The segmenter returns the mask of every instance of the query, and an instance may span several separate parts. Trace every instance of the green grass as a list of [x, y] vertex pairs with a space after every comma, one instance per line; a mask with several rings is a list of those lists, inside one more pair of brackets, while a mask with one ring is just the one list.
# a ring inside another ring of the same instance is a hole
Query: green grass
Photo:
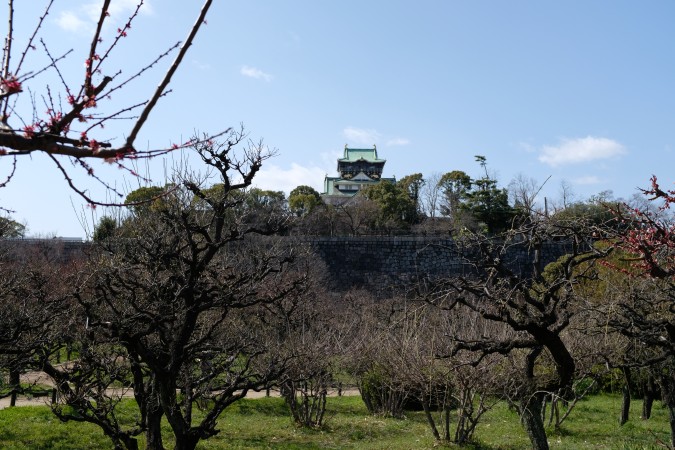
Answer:
[[[43, 397], [51, 395], [52, 390], [51, 386], [36, 384], [21, 383], [20, 386], [23, 391], [23, 395], [30, 398], [35, 397]], [[5, 397], [11, 393], [12, 387], [6, 384], [2, 384], [4, 385], [0, 385], [0, 396]]]
[[63, 424], [53, 415], [48, 407], [18, 407], [0, 410], [0, 448], [16, 450], [31, 449], [60, 449], [64, 450], [75, 449], [107, 449], [111, 447], [110, 440], [103, 435], [94, 425], [71, 422]]
[[[359, 397], [329, 398], [327, 426], [322, 429], [310, 430], [296, 427], [292, 422], [282, 400], [277, 398], [239, 401], [223, 414], [219, 423], [220, 434], [201, 444], [200, 449], [384, 449], [388, 450], [446, 448], [434, 441], [422, 413], [409, 413], [401, 420], [372, 416], [368, 414]], [[551, 449], [602, 449], [619, 450], [658, 449], [657, 438], [667, 442], [669, 438], [667, 412], [657, 404], [649, 421], [639, 419], [641, 401], [633, 401], [631, 419], [624, 427], [617, 426], [621, 400], [619, 396], [600, 395], [579, 403], [559, 432], [548, 430]], [[0, 449], [107, 449], [111, 447], [110, 441], [95, 426], [81, 423], [62, 423], [45, 407], [22, 407], [0, 410]], [[477, 450], [517, 450], [529, 448], [529, 443], [516, 414], [501, 403], [486, 415], [478, 427], [475, 436], [477, 443], [467, 448]], [[165, 425], [165, 446], [171, 449], [170, 429]]]

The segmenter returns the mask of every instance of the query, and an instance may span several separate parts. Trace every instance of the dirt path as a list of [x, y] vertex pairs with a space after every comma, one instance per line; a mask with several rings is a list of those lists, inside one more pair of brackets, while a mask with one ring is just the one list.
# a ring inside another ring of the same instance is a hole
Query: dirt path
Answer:
[[[43, 372], [29, 372], [21, 376], [21, 383], [30, 384], [48, 387], [53, 387], [54, 385], [50, 377]], [[35, 397], [29, 398], [25, 396], [18, 396], [16, 406], [48, 406], [51, 402], [51, 394], [43, 397]], [[121, 395], [124, 397], [132, 397], [133, 393], [131, 389], [109, 389], [109, 395]], [[252, 399], [265, 397], [268, 394], [264, 391], [257, 392], [253, 391], [249, 391], [245, 397]], [[346, 396], [359, 395], [358, 389], [351, 388], [343, 390], [342, 395]], [[10, 406], [10, 397], [0, 399], [0, 410]], [[270, 397], [280, 397], [279, 390], [270, 390]], [[328, 396], [337, 396], [337, 390], [332, 390]]]

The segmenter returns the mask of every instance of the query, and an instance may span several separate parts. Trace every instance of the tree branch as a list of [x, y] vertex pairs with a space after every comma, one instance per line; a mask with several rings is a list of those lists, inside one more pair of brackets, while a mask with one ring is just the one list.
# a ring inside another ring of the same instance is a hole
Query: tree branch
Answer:
[[129, 135], [126, 141], [126, 147], [132, 149], [137, 136], [155, 105], [170, 82], [173, 75], [180, 64], [188, 49], [191, 45], [199, 29], [204, 22], [209, 8], [213, 0], [206, 0], [203, 6], [200, 14], [197, 20], [193, 26], [185, 42], [182, 46], [175, 60], [167, 72], [164, 78], [157, 88], [154, 94], [150, 99], [147, 104]]

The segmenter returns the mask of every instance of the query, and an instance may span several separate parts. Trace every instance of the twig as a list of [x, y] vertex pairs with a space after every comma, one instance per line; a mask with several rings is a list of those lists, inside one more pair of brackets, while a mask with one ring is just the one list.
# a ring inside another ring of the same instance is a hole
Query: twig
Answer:
[[[9, 70], [10, 64], [12, 43], [13, 39], [13, 17], [14, 15], [13, 0], [9, 0], [8, 3], [9, 10], [8, 21], [8, 31], [5, 40], [5, 45], [3, 51], [3, 56], [2, 79], [4, 80], [8, 79], [10, 74]], [[6, 123], [8, 117], [7, 114], [7, 108], [10, 100], [6, 97], [2, 99], [2, 115], [0, 118], [1, 123]]]
[[108, 11], [110, 4], [110, 0], [104, 0], [103, 4], [101, 8], [101, 13], [98, 21], [97, 26], [90, 45], [89, 57], [85, 64], [85, 80], [77, 99], [78, 101], [83, 96], [92, 97], [89, 92], [93, 90], [91, 80], [94, 70], [93, 66], [95, 58], [97, 58], [96, 53], [96, 49], [99, 42], [100, 34], [105, 20], [109, 15]]
[[[131, 23], [137, 16], [141, 8], [144, 3], [144, 0], [140, 0], [131, 16], [129, 18], [123, 28], [118, 30], [118, 34], [112, 43], [108, 48], [102, 57], [98, 58], [98, 62], [94, 68], [93, 65], [93, 58], [91, 59], [92, 67], [91, 74], [99, 71], [102, 64], [107, 58], [111, 52], [116, 46], [121, 39], [121, 38], [126, 37], [126, 33], [131, 27]], [[95, 56], [95, 52], [92, 54], [90, 54], [90, 58], [92, 58]]]
[[[110, 207], [123, 205], [123, 203], [111, 202], [102, 202], [94, 200], [83, 190], [80, 189], [76, 186], [66, 170], [58, 159], [52, 154], [48, 152], [48, 155], [56, 165], [59, 170], [63, 175], [70, 188], [87, 202], [91, 207], [99, 206]], [[123, 195], [104, 182], [98, 177], [94, 176], [92, 170], [88, 173], [103, 184], [108, 189], [116, 194], [120, 199]], [[78, 159], [77, 161], [81, 164], [85, 164], [83, 167], [87, 164]]]
[[[144, 72], [150, 69], [180, 45], [180, 42], [178, 42], [175, 44], [165, 52], [160, 55], [153, 61], [149, 64], [127, 79], [103, 94], [101, 96], [107, 96], [123, 87], [130, 82], [136, 78], [140, 77]], [[143, 104], [147, 104], [147, 101], [143, 103]]]
[[15, 156], [13, 159], [11, 172], [10, 172], [2, 183], [0, 183], [0, 188], [4, 187], [10, 182], [14, 175], [16, 171], [17, 163], [17, 159]]
[[[41, 43], [47, 55], [51, 62], [51, 63], [48, 67], [53, 66], [55, 69], [60, 80], [66, 91], [69, 96], [72, 96], [69, 87], [57, 65], [58, 59], [53, 58], [49, 51], [47, 46], [43, 39], [40, 39], [40, 43]], [[72, 51], [72, 49], [63, 56], [63, 57]]]
[[196, 22], [193, 26], [185, 42], [182, 46], [175, 60], [167, 72], [164, 78], [157, 88], [154, 94], [149, 101], [133, 128], [126, 141], [126, 148], [132, 148], [135, 140], [137, 136], [155, 105], [170, 82], [173, 75], [180, 64], [188, 49], [191, 45], [199, 29], [204, 22], [206, 15], [213, 0], [206, 0], [203, 6], [200, 14]]
[[33, 42], [37, 34], [41, 28], [43, 23], [49, 12], [53, 4], [54, 0], [50, 0], [44, 11], [43, 15], [39, 17], [38, 23], [35, 28], [22, 54], [16, 69], [15, 72], [17, 76], [20, 72], [22, 66], [26, 56], [29, 50], [35, 48]]

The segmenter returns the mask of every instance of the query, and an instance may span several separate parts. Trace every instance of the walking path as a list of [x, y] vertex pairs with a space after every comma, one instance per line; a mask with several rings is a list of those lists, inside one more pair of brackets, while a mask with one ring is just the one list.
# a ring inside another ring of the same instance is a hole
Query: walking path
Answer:
[[[53, 380], [43, 372], [29, 372], [21, 376], [21, 383], [50, 387], [54, 387]], [[28, 397], [21, 395], [17, 397], [16, 406], [49, 406], [51, 403], [51, 395], [36, 397]], [[245, 397], [252, 399], [266, 397], [266, 392], [262, 391], [258, 392], [254, 391], [249, 391]], [[350, 388], [342, 390], [342, 395], [346, 396], [359, 395], [358, 389]], [[0, 410], [10, 406], [10, 397], [0, 399]], [[124, 389], [122, 397], [132, 397], [133, 393], [131, 389]], [[270, 390], [270, 396], [275, 397], [281, 396], [278, 390]], [[110, 395], [120, 394], [121, 389], [110, 389]], [[337, 390], [331, 390], [328, 396], [337, 396]]]

